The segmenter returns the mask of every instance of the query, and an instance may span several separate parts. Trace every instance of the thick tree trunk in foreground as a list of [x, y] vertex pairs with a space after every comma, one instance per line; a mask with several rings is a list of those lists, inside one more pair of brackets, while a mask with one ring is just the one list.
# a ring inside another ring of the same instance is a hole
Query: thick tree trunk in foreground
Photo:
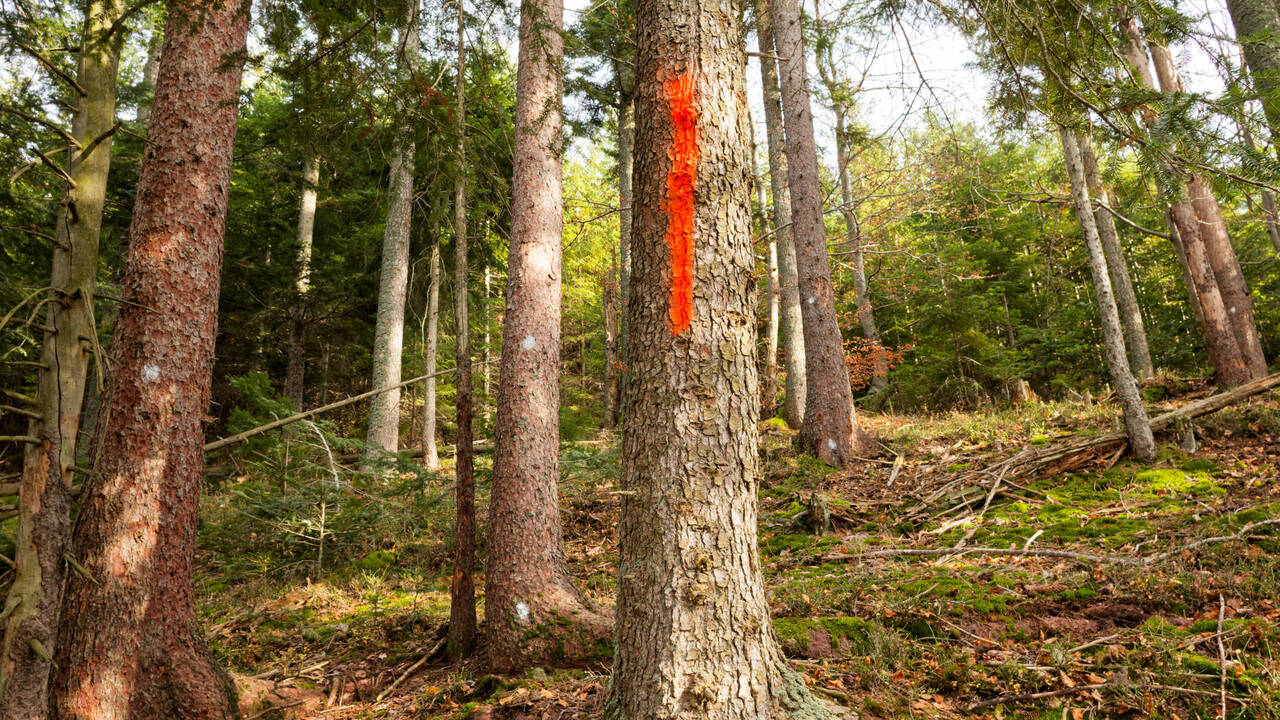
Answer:
[[1237, 39], [1243, 49], [1244, 58], [1249, 70], [1254, 88], [1260, 99], [1273, 140], [1280, 139], [1280, 14], [1275, 0], [1227, 0], [1227, 7], [1231, 16]]
[[466, 65], [464, 29], [465, 14], [462, 0], [457, 1], [457, 40], [455, 130], [457, 141], [457, 170], [454, 180], [455, 277], [454, 281], [456, 333], [455, 344], [456, 389], [455, 498], [456, 509], [454, 566], [451, 581], [451, 602], [448, 647], [449, 657], [456, 659], [470, 653], [474, 645], [477, 625], [474, 580], [476, 530], [475, 526], [474, 451], [472, 440], [472, 383], [469, 299], [466, 174]]
[[[441, 268], [439, 232], [434, 232], [430, 257], [428, 301], [424, 354], [424, 374], [433, 375], [437, 369], [439, 313], [439, 295], [441, 280]], [[436, 422], [437, 404], [436, 381], [435, 377], [430, 377], [424, 381], [423, 420], [421, 431], [422, 462], [424, 467], [430, 470], [437, 470], [440, 465], [436, 440], [437, 426]]]
[[53, 710], [58, 718], [84, 720], [151, 720], [155, 718], [237, 718], [234, 687], [214, 662], [199, 633], [194, 608], [192, 578], [201, 474], [204, 420], [210, 396], [224, 230], [237, 112], [237, 98], [249, 19], [247, 3], [233, 2], [171, 3], [155, 99], [130, 232], [120, 307], [111, 348], [111, 381], [95, 445], [94, 473], [85, 482], [72, 552], [88, 575], [68, 574], [64, 615], [75, 619], [60, 626]]
[[778, 267], [780, 298], [780, 341], [784, 352], [783, 368], [786, 375], [784, 391], [783, 417], [792, 428], [800, 427], [804, 419], [806, 390], [804, 333], [793, 230], [791, 201], [780, 91], [776, 61], [771, 57], [775, 53], [773, 29], [767, 0], [754, 0], [760, 58], [770, 175], [770, 187], [773, 203], [773, 228], [778, 250]]
[[802, 443], [819, 458], [837, 467], [847, 464], [868, 443], [856, 420], [840, 327], [838, 323], [830, 271], [809, 92], [799, 4], [797, 0], [771, 0], [769, 9], [775, 35], [775, 44], [781, 63], [788, 171], [803, 322], [806, 365], [806, 384], [815, 390], [806, 397], [804, 420], [800, 434]]
[[[385, 223], [379, 282], [379, 290], [372, 355], [372, 388], [398, 384], [401, 378], [404, 320], [412, 220], [415, 146], [412, 129], [403, 117], [392, 141], [392, 152], [388, 186], [389, 203]], [[398, 389], [375, 396], [370, 402], [365, 455], [367, 463], [386, 453], [394, 453], [398, 450], [400, 393]], [[418, 8], [409, 8], [402, 34], [400, 50], [405, 74], [411, 73], [419, 51]]]
[[1104, 354], [1113, 386], [1123, 412], [1130, 453], [1143, 463], [1155, 460], [1155, 445], [1148, 417], [1136, 382], [1129, 368], [1122, 325], [1112, 290], [1106, 255], [1096, 226], [1083, 163], [1076, 134], [1066, 127], [1061, 127], [1060, 133], [1076, 214], [1086, 246], [1103, 336]]
[[1112, 207], [1113, 203], [1108, 191], [1102, 180], [1098, 159], [1088, 134], [1077, 134], [1078, 147], [1090, 196], [1099, 203], [1093, 210], [1096, 225], [1105, 256], [1120, 317], [1124, 327], [1125, 343], [1129, 353], [1131, 368], [1138, 381], [1153, 377], [1155, 373], [1150, 354], [1143, 318], [1114, 219], [1107, 207]]
[[0, 650], [0, 718], [44, 718], [48, 706], [49, 656], [54, 652], [66, 566], [62, 558], [70, 536], [72, 475], [88, 375], [97, 336], [93, 305], [97, 279], [99, 237], [109, 171], [116, 100], [118, 62], [124, 29], [110, 30], [127, 9], [124, 0], [95, 0], [87, 3], [76, 82], [86, 91], [78, 98], [71, 132], [82, 149], [73, 156], [67, 171], [76, 184], [66, 192], [58, 212], [45, 324], [56, 331], [43, 335], [35, 404], [29, 409], [39, 415], [29, 423], [28, 435], [40, 440], [24, 447], [13, 577], [1, 618], [6, 618]]
[[295, 284], [296, 296], [290, 319], [291, 325], [289, 350], [285, 386], [285, 396], [290, 399], [299, 410], [304, 409], [305, 370], [306, 296], [309, 291], [314, 228], [317, 200], [317, 187], [319, 180], [319, 156], [312, 154], [307, 157], [304, 166], [299, 215]]
[[486, 627], [490, 669], [509, 674], [530, 666], [575, 660], [599, 651], [594, 641], [609, 637], [612, 627], [573, 585], [567, 570], [561, 534], [558, 481], [562, 199], [561, 176], [562, 78], [562, 0], [526, 0], [521, 7], [510, 244], [503, 345], [499, 381], [486, 574]]
[[[1218, 202], [1210, 184], [1202, 174], [1193, 171], [1187, 179], [1186, 186], [1190, 202], [1198, 218], [1200, 234], [1239, 348], [1252, 380], [1266, 375], [1267, 367], [1254, 317], [1252, 299], [1226, 228]], [[1162, 93], [1183, 93], [1184, 88], [1167, 47], [1149, 40], [1148, 44]]]
[[750, 171], [739, 9], [733, 0], [639, 0], [639, 33], [633, 298], [629, 308], [633, 339], [627, 359], [632, 373], [626, 390], [630, 421], [624, 426], [616, 655], [606, 717], [615, 720], [745, 720], [828, 717], [798, 677], [788, 669], [774, 636], [757, 552], [757, 399], [755, 274], [749, 205]]

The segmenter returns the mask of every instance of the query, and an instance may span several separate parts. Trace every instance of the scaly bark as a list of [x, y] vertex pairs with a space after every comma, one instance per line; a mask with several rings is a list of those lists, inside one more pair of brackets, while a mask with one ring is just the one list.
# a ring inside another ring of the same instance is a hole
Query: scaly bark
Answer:
[[1124, 329], [1125, 342], [1129, 355], [1131, 368], [1137, 380], [1145, 380], [1155, 375], [1148, 345], [1144, 322], [1114, 219], [1108, 208], [1113, 206], [1112, 198], [1102, 180], [1098, 159], [1088, 134], [1081, 133], [1076, 137], [1090, 196], [1098, 202], [1093, 211], [1096, 226], [1106, 259], [1117, 306]]
[[766, 278], [766, 355], [764, 367], [763, 399], [761, 405], [761, 419], [773, 416], [776, 411], [779, 385], [778, 380], [779, 306], [779, 282], [777, 236], [771, 231], [766, 210], [767, 205], [763, 180], [758, 170], [756, 159], [758, 147], [754, 130], [754, 121], [750, 121], [752, 175], [759, 215], [761, 232], [767, 235]]
[[[1170, 198], [1167, 212], [1175, 254], [1183, 268], [1189, 298], [1196, 315], [1210, 360], [1220, 384], [1230, 387], [1246, 382], [1250, 374], [1245, 358], [1239, 346], [1210, 262], [1201, 231], [1201, 225], [1184, 186], [1175, 181], [1163, 185], [1161, 191]], [[1120, 20], [1121, 30], [1126, 39], [1125, 54], [1136, 77], [1148, 89], [1157, 89], [1146, 48], [1147, 44], [1134, 18], [1127, 15]], [[1150, 128], [1156, 121], [1155, 116], [1144, 116], [1144, 121]], [[1166, 166], [1168, 176], [1175, 175], [1175, 169]]]
[[799, 0], [771, 0], [769, 8], [781, 70], [789, 182], [803, 323], [807, 386], [822, 390], [807, 396], [800, 438], [805, 447], [830, 465], [845, 466], [870, 442], [859, 428], [854, 408], [841, 331], [837, 319], [824, 222], [806, 64]]
[[771, 19], [767, 0], [754, 0], [762, 80], [768, 151], [774, 235], [777, 244], [780, 299], [780, 342], [783, 349], [783, 369], [786, 375], [784, 387], [783, 417], [793, 429], [801, 426], [805, 412], [806, 383], [803, 320], [797, 272], [783, 117]]
[[120, 307], [111, 348], [112, 373], [95, 444], [93, 472], [85, 481], [72, 550], [86, 574], [69, 574], [63, 615], [75, 621], [61, 623], [53, 695], [53, 715], [66, 720], [150, 720], [154, 718], [238, 718], [233, 685], [216, 664], [199, 633], [193, 598], [193, 569], [201, 475], [204, 420], [210, 396], [225, 223], [237, 114], [237, 100], [249, 21], [247, 2], [194, 1], [171, 3], [150, 126], [129, 235]]
[[455, 449], [455, 542], [454, 565], [451, 581], [451, 609], [447, 650], [450, 657], [456, 659], [469, 654], [474, 646], [477, 625], [474, 580], [476, 530], [475, 526], [474, 453], [472, 441], [472, 380], [470, 335], [466, 173], [466, 60], [464, 36], [464, 6], [462, 0], [457, 0], [457, 40], [455, 128], [457, 169], [454, 179], [454, 199], [455, 271], [454, 283], [456, 328], [455, 365], [457, 370], [455, 400], [457, 431]]
[[[632, 205], [633, 200], [632, 183], [635, 126], [634, 119], [634, 98], [635, 82], [633, 69], [629, 64], [618, 62], [615, 67], [615, 74], [618, 79], [620, 96], [618, 139], [619, 247], [619, 279], [617, 305], [620, 309], [618, 316], [618, 358], [625, 357], [629, 336], [626, 318], [626, 309], [629, 301], [631, 265]], [[615, 414], [620, 418], [625, 411], [622, 405], [622, 389], [625, 385], [627, 377], [626, 367], [623, 363], [619, 369], [615, 405], [617, 409]]]
[[499, 378], [486, 574], [486, 625], [489, 665], [494, 672], [511, 673], [532, 666], [583, 659], [598, 651], [594, 641], [610, 636], [611, 625], [573, 585], [568, 573], [561, 534], [558, 482], [559, 399], [562, 249], [562, 213], [561, 158], [563, 37], [561, 0], [527, 0], [521, 4], [509, 259], [502, 357]]
[[1069, 177], [1076, 214], [1085, 243], [1102, 328], [1104, 355], [1114, 391], [1122, 408], [1130, 451], [1141, 463], [1155, 460], [1155, 445], [1149, 420], [1136, 382], [1131, 372], [1126, 355], [1124, 333], [1113, 292], [1106, 254], [1097, 229], [1084, 166], [1076, 133], [1065, 127], [1060, 127], [1060, 136]]
[[[1197, 171], [1186, 174], [1186, 191], [1199, 223], [1200, 234], [1238, 345], [1252, 380], [1267, 375], [1267, 366], [1254, 316], [1252, 299], [1225, 225], [1218, 202], [1207, 179]], [[1162, 92], [1168, 94], [1185, 92], [1182, 83], [1167, 47], [1148, 38], [1148, 45]]]
[[43, 335], [34, 411], [38, 416], [29, 423], [28, 435], [40, 440], [24, 448], [14, 562], [14, 577], [0, 618], [6, 618], [0, 648], [0, 718], [43, 718], [47, 713], [51, 654], [55, 652], [65, 572], [64, 556], [71, 530], [71, 488], [83, 402], [97, 339], [93, 305], [97, 279], [99, 238], [110, 162], [116, 102], [117, 72], [124, 30], [115, 26], [128, 7], [124, 0], [92, 0], [86, 4], [76, 82], [85, 92], [77, 97], [71, 132], [80, 148], [73, 150], [67, 171], [74, 183], [65, 193], [56, 218], [54, 249], [45, 324], [54, 330]]
[[310, 285], [311, 262], [319, 176], [319, 156], [311, 153], [304, 162], [298, 226], [298, 245], [296, 257], [295, 288], [296, 295], [290, 315], [290, 339], [285, 386], [285, 396], [291, 400], [298, 410], [304, 409], [305, 400], [304, 395], [305, 384], [306, 299]]
[[757, 550], [758, 414], [755, 267], [751, 239], [748, 121], [742, 68], [741, 9], [736, 0], [638, 0], [639, 35], [633, 295], [628, 309], [633, 335], [627, 359], [632, 374], [625, 391], [631, 420], [624, 426], [616, 655], [605, 717], [614, 720], [745, 720], [829, 717], [786, 664], [774, 636]]
[[[401, 379], [404, 321], [412, 218], [415, 146], [412, 129], [407, 118], [401, 118], [393, 140], [388, 192], [390, 198], [385, 222], [372, 359], [372, 388], [398, 384]], [[400, 389], [376, 395], [370, 402], [365, 454], [366, 466], [385, 453], [394, 453], [398, 450]], [[411, 4], [401, 34], [400, 52], [405, 74], [411, 73], [419, 51], [418, 8]], [[409, 108], [399, 107], [400, 112], [407, 113]]]

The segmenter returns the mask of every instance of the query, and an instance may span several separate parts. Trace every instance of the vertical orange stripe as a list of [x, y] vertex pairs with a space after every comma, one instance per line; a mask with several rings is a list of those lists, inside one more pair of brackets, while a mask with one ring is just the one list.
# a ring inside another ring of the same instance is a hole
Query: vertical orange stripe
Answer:
[[672, 335], [678, 335], [688, 329], [691, 323], [693, 306], [693, 243], [694, 191], [699, 153], [692, 71], [687, 71], [663, 82], [664, 92], [668, 105], [673, 131], [671, 162], [666, 181], [666, 197], [663, 205], [668, 221], [665, 238], [670, 251], [671, 277], [669, 307]]

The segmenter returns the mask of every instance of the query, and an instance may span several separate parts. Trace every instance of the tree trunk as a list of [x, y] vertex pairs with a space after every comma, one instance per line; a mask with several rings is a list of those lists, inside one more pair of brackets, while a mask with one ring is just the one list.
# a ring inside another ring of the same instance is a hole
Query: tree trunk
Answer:
[[748, 123], [742, 65], [740, 13], [731, 0], [639, 0], [639, 32], [633, 297], [628, 309], [634, 336], [626, 358], [632, 374], [625, 391], [631, 420], [624, 426], [616, 652], [606, 719], [739, 720], [829, 717], [785, 662], [774, 636], [757, 550], [758, 415], [755, 267], [751, 237]]
[[[1230, 387], [1246, 382], [1251, 374], [1238, 344], [1201, 235], [1201, 226], [1184, 187], [1177, 182], [1165, 181], [1161, 190], [1171, 198], [1168, 213], [1175, 253], [1184, 271], [1184, 277], [1189, 278], [1188, 295], [1200, 325], [1207, 352], [1220, 384]], [[1148, 89], [1156, 90], [1156, 81], [1152, 73], [1143, 36], [1133, 17], [1123, 17], [1119, 23], [1126, 40], [1125, 54], [1138, 78]], [[1143, 117], [1149, 128], [1156, 122], [1156, 117]], [[1168, 176], [1176, 173], [1174, 168], [1166, 167]]]
[[[1264, 215], [1264, 223], [1271, 243], [1276, 252], [1280, 254], [1280, 216], [1278, 212], [1274, 193], [1266, 188], [1262, 188], [1261, 193]], [[1243, 112], [1237, 122], [1244, 142], [1248, 150], [1255, 153], [1258, 151], [1251, 128], [1247, 112]]]
[[598, 651], [594, 641], [610, 636], [611, 625], [573, 585], [567, 569], [561, 534], [558, 482], [559, 397], [562, 249], [561, 143], [563, 38], [561, 0], [527, 0], [521, 5], [510, 242], [503, 349], [499, 379], [486, 575], [486, 627], [490, 669], [507, 674], [532, 666], [584, 658]]
[[305, 369], [306, 297], [309, 290], [313, 239], [319, 177], [319, 157], [314, 153], [307, 157], [304, 166], [299, 215], [297, 261], [295, 280], [296, 296], [290, 319], [290, 340], [285, 387], [285, 394], [299, 411], [304, 409]]
[[804, 420], [800, 434], [802, 443], [819, 458], [835, 466], [846, 466], [869, 442], [857, 423], [830, 273], [805, 58], [799, 0], [771, 0], [769, 9], [781, 62], [788, 171], [803, 322], [807, 385], [822, 390], [806, 398]]
[[71, 132], [83, 150], [72, 155], [67, 171], [75, 183], [63, 197], [56, 220], [54, 249], [45, 323], [54, 330], [43, 335], [35, 404], [30, 409], [39, 415], [29, 423], [28, 435], [39, 440], [24, 447], [14, 562], [14, 577], [0, 618], [6, 618], [0, 654], [0, 718], [44, 718], [48, 707], [49, 655], [54, 652], [64, 580], [64, 556], [71, 530], [71, 487], [88, 372], [97, 343], [93, 304], [97, 278], [99, 237], [111, 157], [111, 133], [115, 120], [117, 74], [123, 29], [111, 30], [127, 10], [124, 0], [93, 0], [87, 4], [76, 80], [85, 93], [78, 97]]
[[[438, 349], [439, 301], [441, 278], [440, 245], [439, 232], [433, 234], [429, 269], [430, 285], [428, 293], [427, 321], [424, 354], [424, 374], [433, 375], [437, 368], [436, 358]], [[421, 445], [423, 452], [423, 466], [429, 470], [437, 470], [440, 466], [436, 438], [437, 427], [436, 423], [437, 401], [435, 377], [430, 377], [424, 381], [423, 420], [421, 431]]]
[[455, 399], [456, 414], [455, 473], [456, 514], [454, 567], [451, 582], [451, 607], [447, 650], [449, 657], [457, 659], [469, 654], [474, 646], [477, 623], [474, 583], [476, 529], [475, 525], [474, 452], [472, 437], [472, 384], [469, 300], [466, 175], [466, 64], [464, 29], [465, 12], [462, 0], [457, 0], [457, 41], [455, 131], [457, 142], [457, 168], [454, 180], [455, 277], [454, 282], [456, 328], [455, 361], [457, 372]]
[[[372, 386], [376, 388], [397, 384], [401, 379], [404, 321], [412, 218], [415, 146], [412, 129], [407, 118], [402, 117], [393, 140], [388, 189], [390, 199], [385, 223], [372, 360]], [[365, 454], [366, 466], [382, 455], [398, 451], [400, 390], [393, 390], [376, 396], [370, 402]], [[418, 10], [411, 6], [402, 31], [401, 52], [406, 66], [402, 72], [410, 74], [419, 50]], [[408, 108], [398, 107], [399, 112], [408, 113]]]
[[617, 272], [617, 249], [610, 248], [610, 266], [603, 284], [603, 301], [605, 317], [605, 368], [603, 388], [603, 428], [610, 429], [614, 428], [616, 417], [617, 371], [618, 364], [617, 345], [617, 318], [618, 314], [616, 294]]
[[159, 61], [164, 39], [163, 32], [163, 23], [158, 20], [152, 24], [151, 34], [148, 40], [146, 59], [142, 71], [141, 89], [144, 96], [139, 99], [136, 109], [135, 122], [144, 132], [149, 124], [152, 98], [159, 70]]
[[1131, 454], [1142, 463], [1155, 460], [1155, 445], [1148, 417], [1136, 382], [1131, 372], [1126, 355], [1124, 333], [1112, 289], [1107, 257], [1097, 229], [1077, 136], [1069, 128], [1061, 127], [1060, 134], [1077, 217], [1086, 246], [1101, 324], [1105, 357], [1112, 384], [1122, 409]]
[[1274, 0], [1227, 0], [1227, 6], [1252, 79], [1254, 88], [1260, 99], [1273, 140], [1280, 139], [1280, 15]]
[[1129, 353], [1131, 369], [1138, 380], [1145, 380], [1155, 375], [1151, 358], [1143, 319], [1113, 216], [1105, 206], [1112, 207], [1113, 202], [1102, 180], [1098, 160], [1088, 134], [1080, 133], [1077, 138], [1089, 194], [1101, 204], [1094, 207], [1093, 213], [1097, 230], [1101, 241], [1112, 283], [1116, 302], [1124, 329], [1125, 343]]
[[[618, 308], [618, 333], [617, 350], [619, 359], [625, 356], [629, 335], [626, 317], [629, 295], [631, 267], [632, 204], [633, 200], [632, 189], [633, 157], [635, 129], [634, 108], [634, 94], [635, 86], [634, 69], [627, 64], [618, 62], [615, 71], [621, 91], [619, 114], [618, 149], [619, 233], [619, 285], [616, 303]], [[625, 363], [619, 367], [615, 405], [615, 416], [620, 417], [625, 411], [622, 405], [622, 389], [625, 385], [627, 377]]]
[[72, 551], [87, 575], [68, 574], [65, 616], [76, 620], [61, 624], [53, 698], [54, 714], [61, 719], [106, 720], [238, 717], [234, 687], [214, 661], [197, 629], [192, 580], [202, 462], [203, 430], [211, 389], [224, 230], [237, 115], [237, 99], [249, 20], [246, 2], [172, 2], [147, 143], [131, 224], [120, 307], [111, 348], [112, 375], [95, 444], [93, 473], [85, 481]]
[[[1227, 231], [1218, 202], [1207, 179], [1199, 172], [1192, 172], [1186, 182], [1187, 194], [1198, 219], [1201, 236], [1240, 351], [1249, 372], [1249, 379], [1256, 379], [1268, 373], [1254, 316], [1252, 299]], [[1162, 93], [1183, 93], [1183, 86], [1167, 47], [1149, 40], [1148, 44]]]
[[[482, 378], [482, 385], [484, 398], [483, 409], [483, 415], [486, 421], [489, 419], [489, 409], [491, 401], [491, 316], [490, 307], [491, 285], [491, 267], [486, 263], [483, 280], [484, 286], [483, 304], [484, 328]], [[484, 226], [487, 232], [487, 218]], [[482, 239], [488, 236], [486, 232]]]
[[750, 125], [752, 174], [757, 204], [761, 220], [761, 233], [767, 235], [767, 246], [766, 269], [767, 277], [766, 314], [767, 320], [764, 395], [761, 405], [761, 419], [774, 416], [778, 395], [778, 352], [780, 315], [779, 304], [780, 291], [779, 284], [777, 235], [770, 231], [766, 210], [767, 206], [763, 180], [756, 163], [757, 149], [753, 121]]
[[773, 29], [767, 0], [754, 0], [762, 80], [773, 213], [774, 236], [777, 244], [780, 299], [780, 341], [783, 348], [783, 367], [785, 374], [783, 417], [792, 428], [800, 427], [804, 419], [806, 388], [804, 334], [792, 220], [792, 212], [781, 100], [776, 62], [772, 57], [775, 51]]
[[846, 227], [847, 241], [853, 253], [853, 276], [859, 320], [864, 339], [871, 343], [873, 355], [871, 385], [872, 392], [883, 391], [887, 386], [888, 357], [883, 348], [870, 299], [860, 229], [855, 210], [849, 171], [849, 151], [847, 144], [845, 107], [838, 104], [835, 108], [837, 141], [837, 160], [842, 202], [842, 214]]

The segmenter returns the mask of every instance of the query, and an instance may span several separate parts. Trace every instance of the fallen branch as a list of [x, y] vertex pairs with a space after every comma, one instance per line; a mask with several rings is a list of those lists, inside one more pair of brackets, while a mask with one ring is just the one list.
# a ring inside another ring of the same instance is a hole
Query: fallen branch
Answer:
[[403, 673], [389, 686], [380, 693], [375, 699], [375, 703], [380, 703], [398, 686], [432, 658], [442, 650], [447, 640], [447, 636], [440, 639], [436, 645]]
[[[372, 390], [310, 410], [270, 422], [234, 435], [207, 443], [203, 449], [206, 453], [214, 451], [242, 441], [251, 437], [352, 404], [368, 398], [432, 378], [456, 372], [454, 367], [433, 373], [416, 377], [399, 383]], [[475, 365], [484, 365], [484, 361], [471, 363]]]

